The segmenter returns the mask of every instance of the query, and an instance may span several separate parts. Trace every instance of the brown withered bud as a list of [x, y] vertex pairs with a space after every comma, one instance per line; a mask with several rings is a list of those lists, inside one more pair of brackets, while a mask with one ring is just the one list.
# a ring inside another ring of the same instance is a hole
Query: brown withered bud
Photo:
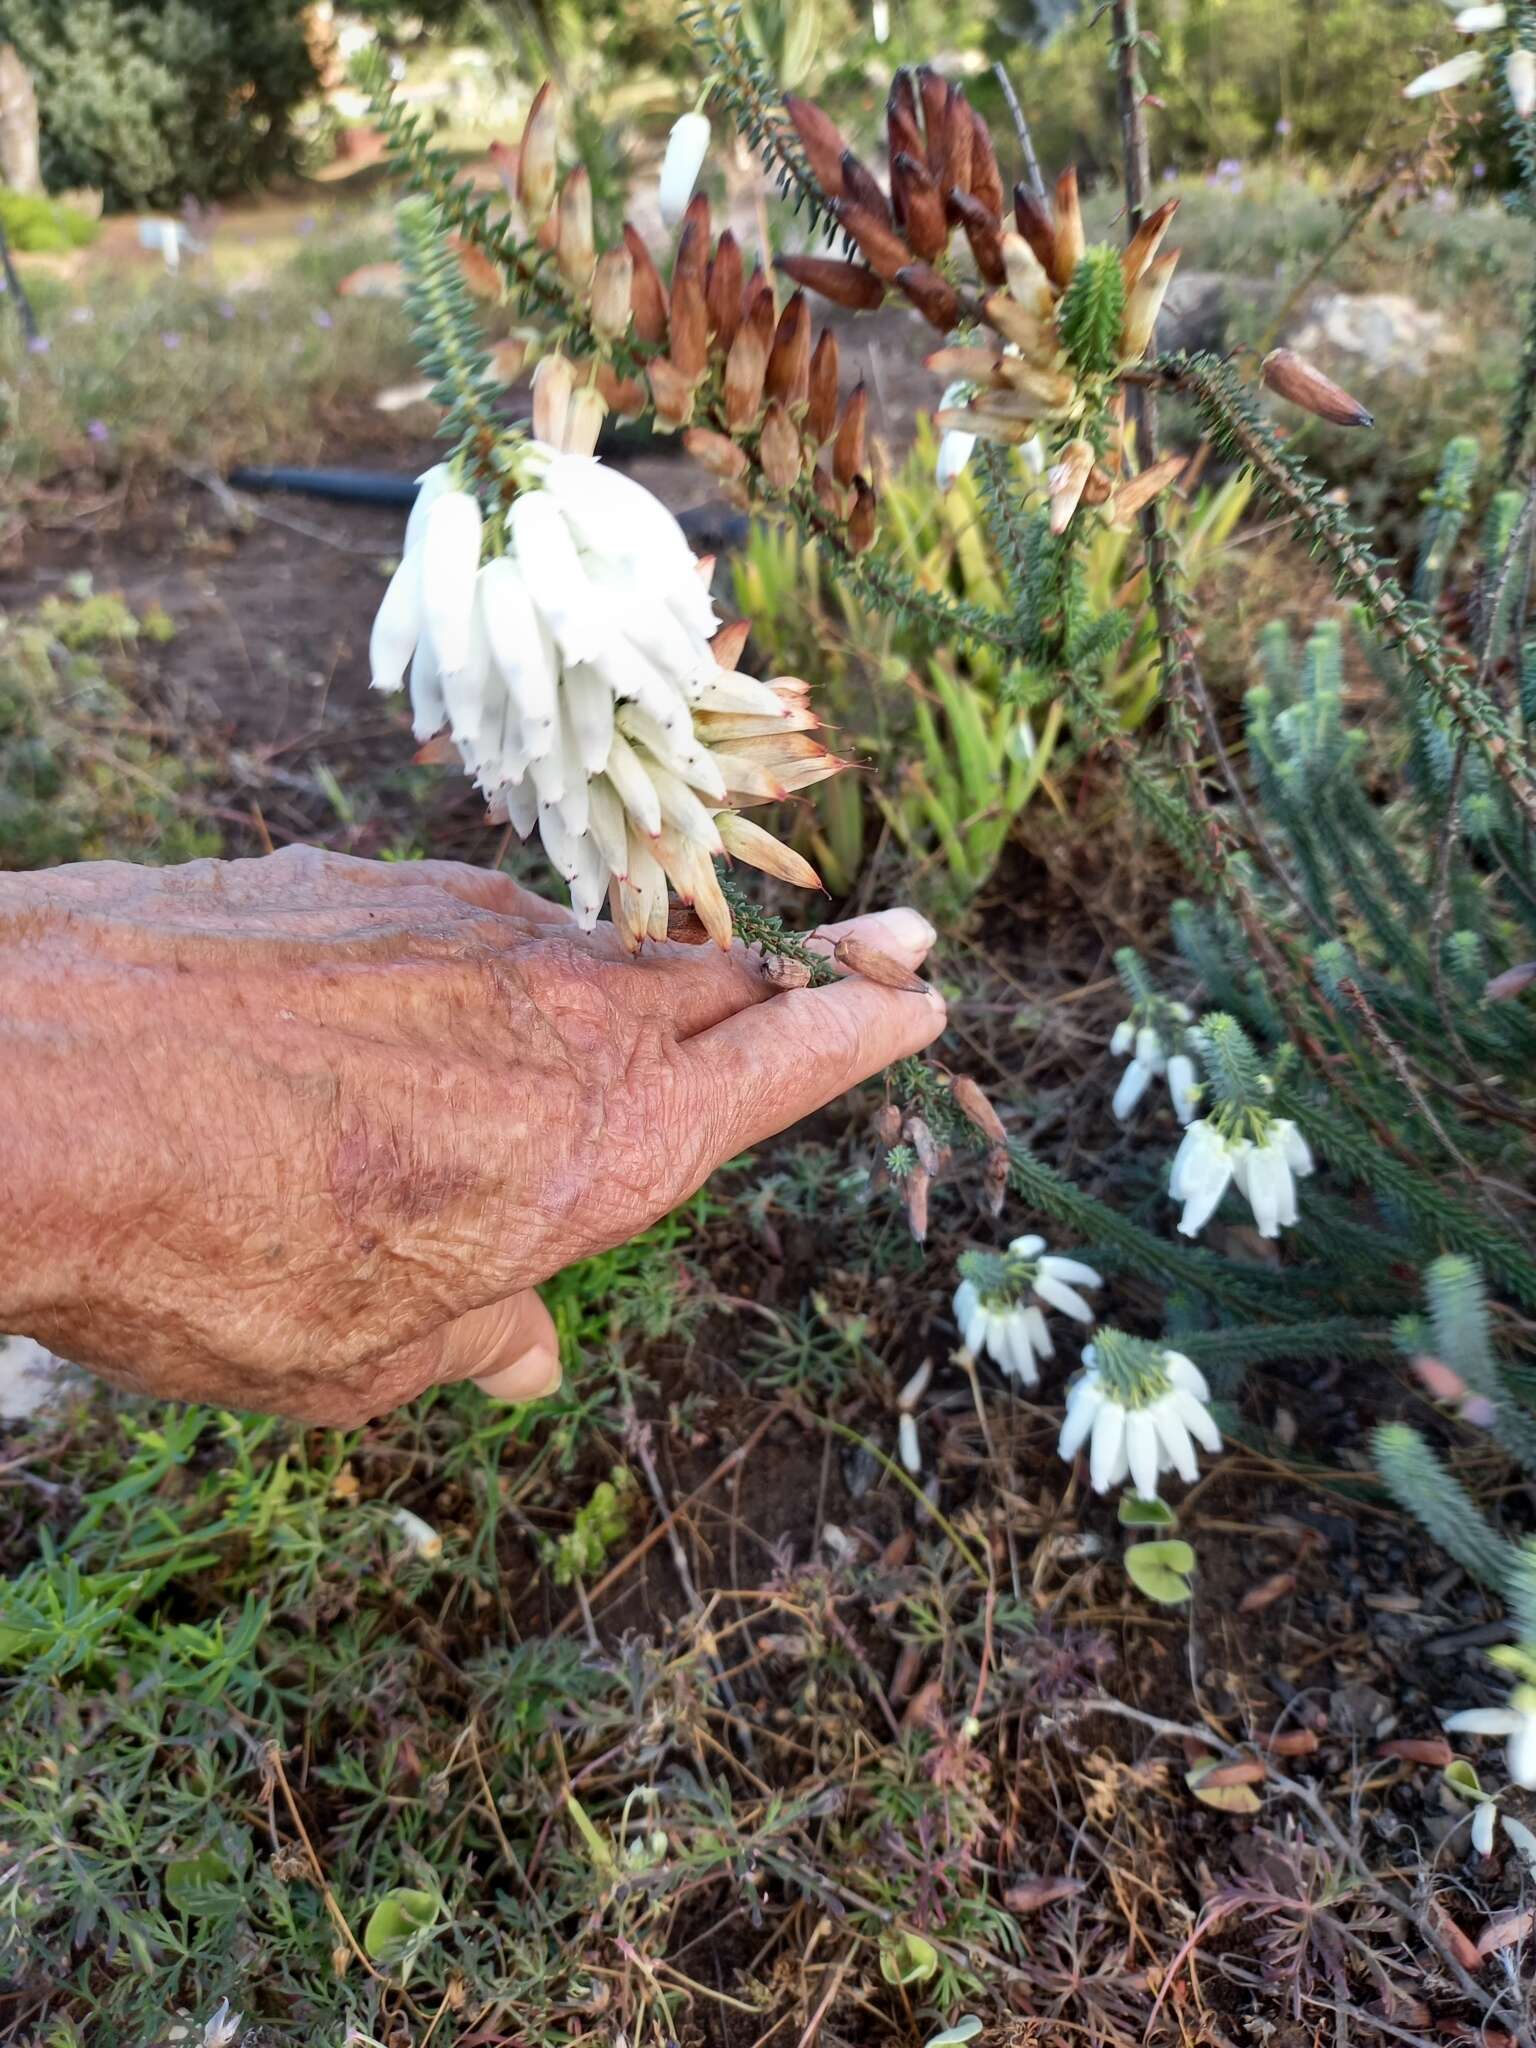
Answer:
[[631, 301], [636, 334], [639, 339], [653, 346], [664, 344], [667, 332], [666, 293], [657, 268], [644, 241], [632, 224], [625, 222], [623, 229], [624, 242], [632, 261]]
[[901, 238], [885, 223], [869, 211], [846, 200], [832, 202], [831, 210], [839, 224], [853, 241], [872, 269], [887, 282], [893, 281], [896, 272], [910, 261], [912, 252]]
[[861, 380], [849, 397], [837, 433], [832, 456], [833, 474], [839, 484], [851, 486], [866, 470], [866, 435], [868, 402], [866, 388]]
[[862, 265], [837, 260], [805, 255], [781, 256], [775, 259], [777, 268], [799, 286], [814, 291], [836, 304], [857, 310], [871, 310], [885, 298], [885, 286], [879, 277]]
[[1157, 256], [1148, 266], [1127, 297], [1122, 320], [1121, 347], [1123, 358], [1129, 361], [1138, 361], [1152, 341], [1164, 297], [1179, 259], [1179, 250], [1171, 250]]
[[705, 281], [712, 240], [709, 200], [704, 192], [695, 192], [689, 202], [684, 214], [673, 265], [674, 280], [680, 272], [693, 272], [702, 288]]
[[812, 445], [818, 447], [832, 435], [836, 424], [838, 399], [839, 351], [836, 337], [830, 329], [824, 329], [819, 338], [811, 358], [808, 380], [807, 405], [802, 429]]
[[1095, 464], [1090, 470], [1082, 491], [1082, 502], [1090, 506], [1102, 505], [1107, 502], [1114, 488], [1113, 478], [1100, 466]]
[[759, 301], [766, 301], [769, 311], [769, 332], [777, 318], [777, 300], [772, 278], [758, 262], [754, 267], [743, 288], [742, 305], [742, 320], [752, 318]]
[[926, 263], [930, 263], [944, 252], [948, 244], [949, 230], [943, 199], [935, 181], [924, 165], [903, 153], [892, 164], [892, 187], [901, 193], [906, 239], [910, 252]]
[[831, 476], [825, 469], [818, 465], [812, 469], [811, 480], [818, 503], [837, 525], [842, 525], [846, 519], [849, 509], [848, 493]]
[[567, 413], [563, 438], [559, 444], [567, 452], [590, 456], [595, 454], [598, 440], [609, 409], [594, 383], [583, 383], [573, 393]]
[[999, 1115], [978, 1083], [968, 1075], [956, 1075], [951, 1084], [952, 1097], [961, 1114], [994, 1145], [1005, 1145], [1007, 1140], [1006, 1130]]
[[844, 153], [842, 164], [844, 196], [854, 203], [864, 207], [877, 218], [889, 223], [891, 219], [890, 208], [885, 194], [875, 177], [855, 154], [850, 150]]
[[749, 462], [746, 453], [739, 445], [725, 436], [704, 428], [692, 427], [683, 434], [683, 445], [688, 454], [717, 476], [727, 481], [735, 481], [747, 472]]
[[973, 138], [972, 110], [962, 87], [951, 85], [946, 112], [944, 159], [937, 181], [945, 194], [955, 191], [969, 193], [971, 187]]
[[783, 990], [794, 990], [808, 987], [811, 982], [811, 968], [803, 962], [783, 955], [767, 955], [763, 961], [761, 971], [764, 980]]
[[561, 352], [555, 351], [541, 359], [535, 368], [531, 382], [532, 426], [535, 439], [558, 448], [563, 448], [567, 415], [575, 383], [575, 372], [571, 361]]
[[929, 322], [943, 332], [948, 332], [957, 324], [961, 311], [960, 300], [953, 286], [928, 264], [912, 264], [897, 273], [895, 282]]
[[1507, 1001], [1520, 994], [1536, 980], [1536, 961], [1516, 964], [1488, 981], [1483, 989], [1483, 1000], [1487, 1002], [1500, 1002]]
[[970, 194], [952, 188], [947, 195], [947, 206], [951, 215], [963, 227], [979, 273], [988, 285], [1003, 285], [1007, 275], [1000, 225], [984, 205]]
[[903, 1131], [904, 1136], [916, 1154], [920, 1163], [930, 1175], [936, 1175], [940, 1169], [940, 1149], [925, 1119], [914, 1113], [907, 1117]]
[[[924, 147], [909, 75], [899, 71], [887, 102], [887, 163], [892, 165], [898, 155], [905, 154], [919, 161], [924, 160]], [[897, 227], [904, 227], [904, 215], [900, 195], [892, 184], [891, 205]]]
[[933, 351], [923, 359], [924, 368], [947, 383], [963, 380], [991, 388], [1004, 388], [1007, 381], [1003, 371], [1004, 359], [997, 350], [976, 346], [946, 346]]
[[728, 351], [734, 339], [742, 315], [743, 267], [739, 245], [728, 227], [721, 235], [708, 268], [705, 298], [710, 329], [721, 351]]
[[785, 493], [791, 490], [799, 478], [802, 462], [802, 450], [799, 432], [783, 402], [775, 400], [768, 407], [760, 434], [758, 454], [764, 477], [774, 490]]
[[733, 431], [743, 428], [755, 421], [762, 403], [765, 373], [772, 339], [774, 318], [771, 299], [766, 294], [758, 296], [742, 321], [727, 357], [723, 383], [723, 396], [727, 424]]
[[770, 401], [777, 400], [792, 408], [803, 406], [807, 399], [811, 342], [811, 320], [809, 308], [803, 292], [797, 291], [792, 296], [779, 320], [770, 351], [765, 377], [765, 390]]
[[532, 101], [518, 157], [517, 194], [529, 226], [537, 228], [547, 219], [553, 203], [557, 178], [557, 156], [558, 105], [551, 82], [546, 80], [539, 88]]
[[590, 303], [590, 315], [593, 332], [601, 340], [616, 340], [627, 332], [632, 315], [633, 259], [627, 246], [621, 245], [606, 251], [598, 258], [593, 276]]
[[1171, 197], [1145, 218], [1122, 252], [1121, 262], [1124, 283], [1127, 294], [1133, 289], [1156, 254], [1180, 201]]
[[883, 1149], [891, 1149], [899, 1142], [902, 1122], [902, 1111], [896, 1103], [887, 1101], [873, 1118], [873, 1128], [876, 1139]]
[[903, 1190], [910, 1230], [918, 1245], [925, 1243], [928, 1230], [930, 1175], [919, 1163], [907, 1176], [903, 1185]]
[[1054, 195], [1055, 234], [1054, 241], [1056, 264], [1051, 273], [1054, 282], [1064, 287], [1070, 279], [1085, 249], [1085, 235], [1079, 200], [1076, 166], [1069, 165], [1059, 174]]
[[578, 165], [567, 176], [559, 197], [556, 259], [562, 274], [576, 291], [584, 293], [590, 287], [595, 259], [590, 178], [585, 166]]
[[1026, 240], [1048, 278], [1055, 277], [1057, 263], [1055, 227], [1048, 209], [1021, 180], [1014, 187], [1015, 216], [1019, 232]]
[[918, 67], [916, 75], [922, 110], [925, 145], [925, 160], [930, 171], [936, 174], [943, 168], [945, 154], [949, 93], [948, 83], [928, 65]]
[[620, 419], [637, 419], [644, 410], [647, 402], [645, 388], [637, 379], [619, 375], [610, 363], [598, 361], [594, 371], [596, 385], [610, 411]]
[[979, 110], [971, 108], [972, 136], [970, 190], [975, 199], [997, 220], [1001, 221], [1005, 200], [1004, 187], [989, 127]]
[[703, 281], [692, 267], [676, 269], [672, 281], [669, 312], [669, 353], [673, 364], [681, 374], [695, 381], [703, 377], [708, 363], [708, 321]]
[[1260, 381], [1284, 398], [1332, 424], [1355, 427], [1369, 427], [1374, 424], [1373, 415], [1302, 356], [1287, 348], [1277, 348], [1264, 357], [1260, 371]]
[[989, 1150], [983, 1173], [983, 1200], [989, 1213], [995, 1218], [1002, 1214], [1008, 1193], [1010, 1158], [1005, 1146], [995, 1146]]
[[847, 524], [847, 539], [851, 552], [857, 555], [866, 552], [874, 545], [877, 529], [877, 500], [875, 492], [865, 477], [861, 475], [854, 480], [855, 503]]
[[785, 93], [783, 103], [795, 127], [813, 175], [829, 197], [841, 197], [844, 192], [842, 161], [847, 145], [835, 123], [814, 103], [795, 94]]
[[668, 358], [658, 356], [651, 360], [647, 368], [658, 429], [670, 431], [687, 424], [691, 418], [694, 404], [694, 379], [679, 370]]
[[1127, 523], [1148, 503], [1177, 479], [1186, 465], [1186, 458], [1175, 455], [1163, 457], [1120, 485], [1114, 496], [1114, 515], [1117, 523]]
[[897, 959], [865, 941], [853, 936], [844, 936], [834, 943], [833, 954], [836, 961], [864, 978], [893, 989], [917, 993], [927, 993], [928, 985]]
[[1089, 441], [1079, 439], [1066, 443], [1060, 451], [1058, 461], [1048, 472], [1049, 524], [1052, 535], [1060, 535], [1070, 523], [1082, 498], [1094, 465], [1094, 451]]

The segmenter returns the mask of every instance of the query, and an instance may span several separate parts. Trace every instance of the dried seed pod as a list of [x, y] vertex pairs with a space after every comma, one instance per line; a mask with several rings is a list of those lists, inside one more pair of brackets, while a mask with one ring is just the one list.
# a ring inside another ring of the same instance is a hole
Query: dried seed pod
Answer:
[[546, 221], [554, 200], [557, 177], [557, 154], [558, 104], [551, 82], [546, 80], [539, 88], [531, 104], [518, 157], [517, 195], [528, 224], [536, 229]]
[[930, 171], [936, 174], [943, 168], [946, 137], [949, 96], [949, 85], [930, 65], [918, 66], [916, 78], [921, 103], [925, 146], [925, 161]]
[[864, 978], [893, 989], [926, 994], [929, 986], [898, 960], [865, 941], [850, 935], [845, 935], [834, 943], [833, 956], [836, 961]]
[[913, 264], [904, 267], [896, 274], [895, 282], [929, 322], [942, 332], [948, 332], [958, 323], [961, 311], [960, 300], [953, 286], [928, 264]]
[[1047, 480], [1050, 510], [1050, 529], [1053, 535], [1060, 535], [1070, 523], [1078, 507], [1094, 465], [1094, 451], [1089, 441], [1078, 439], [1066, 443], [1060, 451], [1057, 463], [1048, 472]]
[[954, 191], [969, 194], [971, 187], [973, 139], [972, 109], [962, 87], [951, 84], [948, 94], [945, 121], [943, 160], [937, 177], [941, 190], [947, 195]]
[[[905, 237], [910, 252], [926, 263], [930, 263], [947, 249], [949, 229], [943, 200], [935, 180], [923, 164], [902, 153], [892, 163], [892, 191], [900, 191]], [[904, 256], [903, 267], [910, 258]]]
[[631, 223], [625, 222], [623, 229], [624, 244], [630, 255], [632, 266], [631, 302], [636, 333], [640, 340], [653, 346], [664, 345], [667, 333], [666, 292], [656, 266], [644, 241]]
[[812, 486], [819, 505], [837, 525], [842, 526], [848, 515], [849, 507], [847, 491], [835, 481], [827, 471], [818, 465], [811, 470]]
[[1047, 278], [1056, 278], [1057, 272], [1056, 232], [1049, 210], [1021, 180], [1014, 188], [1015, 217], [1019, 231], [1031, 248]]
[[1107, 503], [1114, 488], [1113, 478], [1100, 465], [1096, 464], [1091, 468], [1083, 488], [1081, 503], [1091, 506], [1098, 506]]
[[1055, 265], [1051, 272], [1054, 281], [1064, 288], [1085, 251], [1085, 235], [1079, 200], [1076, 166], [1069, 165], [1059, 174], [1054, 195], [1054, 231]]
[[1179, 259], [1179, 252], [1175, 250], [1158, 256], [1148, 267], [1128, 297], [1122, 321], [1121, 345], [1123, 359], [1130, 362], [1138, 361], [1151, 343], [1165, 294]]
[[919, 1164], [908, 1175], [904, 1183], [904, 1197], [910, 1229], [915, 1240], [920, 1245], [925, 1242], [928, 1229], [929, 1193], [931, 1175]]
[[969, 1122], [995, 1145], [1006, 1145], [1007, 1138], [1006, 1130], [999, 1115], [978, 1083], [968, 1075], [957, 1075], [952, 1079], [951, 1092], [956, 1106]]
[[691, 427], [683, 434], [683, 445], [687, 452], [715, 475], [727, 481], [735, 481], [745, 474], [749, 467], [748, 455], [737, 443], [725, 436], [705, 428]]
[[879, 305], [885, 297], [885, 287], [881, 279], [863, 265], [806, 255], [782, 256], [775, 258], [777, 268], [797, 285], [814, 291], [836, 304], [855, 310], [870, 310]]
[[585, 293], [590, 288], [595, 260], [591, 188], [589, 175], [584, 165], [577, 165], [566, 179], [559, 198], [556, 260], [562, 274], [575, 291]]
[[678, 372], [697, 382], [704, 375], [708, 361], [708, 318], [702, 278], [691, 268], [675, 270], [672, 282], [669, 313], [669, 355]]
[[668, 358], [657, 356], [650, 361], [647, 370], [658, 427], [666, 432], [688, 424], [693, 412], [695, 387], [693, 378], [680, 371]]
[[1121, 261], [1124, 282], [1127, 295], [1132, 291], [1155, 256], [1179, 203], [1178, 198], [1170, 198], [1145, 218], [1122, 252]]
[[567, 415], [575, 383], [575, 370], [569, 359], [558, 351], [542, 358], [535, 368], [532, 379], [532, 425], [535, 438], [557, 448], [563, 447]]
[[1005, 340], [1033, 355], [1044, 352], [1052, 334], [1037, 313], [1025, 309], [1011, 294], [993, 293], [985, 300], [983, 310], [988, 321]]
[[939, 1148], [925, 1119], [914, 1112], [907, 1117], [904, 1128], [904, 1134], [918, 1158], [920, 1163], [930, 1175], [936, 1175], [940, 1169], [940, 1155]]
[[832, 456], [833, 474], [837, 482], [846, 486], [853, 485], [866, 468], [866, 434], [868, 403], [866, 388], [861, 380], [850, 396], [838, 428]]
[[694, 276], [702, 291], [706, 282], [712, 243], [709, 203], [706, 194], [695, 193], [684, 214], [673, 262], [672, 275], [674, 283], [680, 274]]
[[1001, 222], [1005, 200], [1004, 188], [989, 127], [979, 110], [971, 108], [972, 137], [970, 189], [975, 199], [986, 208], [996, 221]]
[[924, 360], [924, 369], [947, 382], [965, 381], [991, 388], [1003, 388], [1006, 383], [1001, 355], [994, 349], [969, 346], [946, 346], [933, 351]]
[[1260, 371], [1260, 380], [1280, 396], [1334, 425], [1368, 427], [1374, 424], [1373, 416], [1346, 392], [1304, 358], [1288, 348], [1276, 348], [1263, 359]]
[[619, 375], [609, 363], [599, 361], [594, 370], [596, 385], [612, 413], [621, 419], [637, 419], [643, 412], [647, 403], [645, 387], [636, 379]]
[[742, 321], [727, 357], [724, 375], [723, 394], [727, 425], [734, 430], [749, 426], [756, 418], [762, 403], [765, 373], [773, 334], [773, 312], [771, 300], [767, 295], [759, 295]]
[[874, 545], [877, 531], [877, 501], [876, 494], [866, 478], [861, 475], [854, 479], [855, 503], [847, 523], [847, 540], [851, 552], [857, 555], [867, 551]]
[[742, 317], [743, 265], [739, 245], [728, 227], [720, 236], [713, 256], [708, 266], [705, 298], [710, 329], [720, 350], [729, 351]]
[[874, 271], [888, 282], [893, 281], [897, 270], [905, 266], [911, 259], [911, 252], [904, 241], [887, 225], [867, 209], [859, 207], [846, 199], [832, 202], [831, 211]]
[[799, 432], [782, 401], [776, 400], [769, 404], [760, 433], [758, 453], [764, 477], [772, 488], [780, 493], [790, 491], [799, 479], [802, 462], [802, 450]]
[[1114, 496], [1114, 517], [1117, 525], [1129, 523], [1143, 507], [1177, 479], [1186, 465], [1186, 458], [1174, 454], [1162, 458], [1120, 485]]
[[589, 383], [579, 387], [573, 394], [567, 411], [563, 440], [558, 444], [565, 452], [589, 456], [594, 455], [608, 407], [595, 383]]
[[1001, 230], [995, 218], [983, 204], [967, 193], [951, 187], [945, 198], [949, 214], [963, 227], [980, 275], [988, 285], [1003, 285], [1007, 277]]
[[954, 431], [967, 433], [1006, 445], [1020, 446], [1034, 437], [1038, 423], [1035, 419], [1014, 414], [994, 411], [988, 402], [979, 400], [966, 408], [941, 409], [934, 418], [940, 432]]
[[606, 251], [598, 258], [593, 276], [590, 303], [590, 315], [593, 332], [601, 340], [616, 340], [627, 332], [632, 314], [633, 260], [628, 248], [622, 245]]
[[812, 445], [818, 447], [830, 437], [836, 425], [838, 397], [839, 350], [836, 338], [831, 329], [824, 329], [818, 340], [809, 366], [807, 406], [802, 429]]
[[[811, 970], [804, 962], [782, 955], [769, 955], [764, 958], [761, 971], [764, 980], [784, 991], [795, 990], [810, 986], [812, 978]], [[739, 813], [723, 813], [722, 817], [741, 818]]]
[[885, 1149], [893, 1148], [899, 1141], [902, 1122], [902, 1112], [897, 1103], [886, 1101], [873, 1118], [873, 1127], [877, 1141]]
[[792, 408], [803, 406], [807, 400], [811, 339], [811, 318], [804, 292], [797, 291], [792, 296], [779, 320], [766, 366], [765, 390], [770, 400], [777, 400]]
[[833, 198], [844, 196], [842, 161], [847, 145], [838, 127], [820, 107], [796, 94], [786, 93], [783, 97], [783, 104], [796, 130], [813, 174], [827, 196]]
[[1050, 320], [1054, 305], [1054, 295], [1047, 275], [1029, 241], [1021, 234], [1010, 232], [1002, 236], [1001, 244], [1009, 293], [1022, 309], [1042, 320]]
[[1021, 357], [1003, 356], [999, 366], [1002, 377], [1011, 391], [1019, 394], [1029, 402], [1030, 409], [1060, 410], [1071, 404], [1076, 391], [1074, 379], [1069, 372], [1041, 368]]
[[892, 218], [890, 206], [886, 196], [875, 177], [850, 149], [843, 154], [842, 165], [844, 195], [852, 202], [865, 208], [878, 219], [890, 224]]
[[1008, 1191], [1010, 1159], [1006, 1146], [994, 1146], [989, 1150], [983, 1173], [983, 1200], [989, 1212], [994, 1218], [1000, 1216], [1004, 1208]]
[[[917, 160], [924, 160], [923, 140], [909, 74], [898, 71], [887, 101], [887, 161], [890, 166], [899, 154], [906, 154]], [[897, 228], [904, 227], [904, 218], [899, 195], [892, 181], [891, 204]]]

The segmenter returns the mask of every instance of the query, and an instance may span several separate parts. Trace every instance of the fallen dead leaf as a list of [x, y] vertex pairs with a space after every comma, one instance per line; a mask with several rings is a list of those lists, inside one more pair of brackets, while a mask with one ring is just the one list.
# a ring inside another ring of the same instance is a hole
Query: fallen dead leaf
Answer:
[[1272, 1576], [1249, 1590], [1239, 1602], [1238, 1611], [1241, 1615], [1260, 1612], [1295, 1589], [1297, 1575], [1292, 1571], [1283, 1571]]
[[1378, 1746], [1378, 1755], [1441, 1769], [1447, 1768], [1454, 1759], [1454, 1753], [1449, 1743], [1442, 1738], [1405, 1738], [1382, 1742]]
[[1002, 1902], [1007, 1909], [1017, 1914], [1027, 1914], [1059, 1899], [1077, 1894], [1085, 1888], [1084, 1881], [1064, 1876], [1021, 1879], [1005, 1889]]
[[1536, 1910], [1528, 1909], [1503, 1914], [1490, 1921], [1481, 1934], [1476, 1945], [1478, 1956], [1484, 1958], [1496, 1951], [1523, 1941], [1531, 1934], [1536, 1921]]
[[1297, 1728], [1275, 1730], [1259, 1739], [1272, 1755], [1280, 1757], [1295, 1757], [1315, 1753], [1319, 1746], [1319, 1737], [1313, 1729]]

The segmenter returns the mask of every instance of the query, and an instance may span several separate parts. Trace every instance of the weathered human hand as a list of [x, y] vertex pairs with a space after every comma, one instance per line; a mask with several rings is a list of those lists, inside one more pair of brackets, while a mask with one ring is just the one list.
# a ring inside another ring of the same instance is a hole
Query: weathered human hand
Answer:
[[[559, 1383], [554, 1330], [531, 1287], [573, 1260], [621, 1242], [675, 1206], [718, 1166], [940, 1033], [942, 1000], [850, 977], [822, 988], [777, 989], [749, 954], [670, 944], [627, 958], [607, 925], [584, 936], [568, 915], [493, 872], [442, 862], [382, 864], [297, 848], [262, 859], [151, 869], [105, 862], [0, 878], [0, 1044], [7, 1100], [0, 1126], [0, 1328], [22, 1332], [134, 1389], [350, 1426], [441, 1382], [470, 1377], [506, 1398], [529, 1398]], [[934, 935], [916, 912], [895, 909], [858, 922], [858, 935], [915, 969]]]

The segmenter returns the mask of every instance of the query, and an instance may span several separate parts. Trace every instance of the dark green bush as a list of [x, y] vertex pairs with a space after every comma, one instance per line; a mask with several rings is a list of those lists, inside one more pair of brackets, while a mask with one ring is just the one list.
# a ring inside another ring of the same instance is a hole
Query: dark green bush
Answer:
[[216, 8], [188, 0], [0, 0], [0, 39], [13, 42], [35, 81], [41, 115], [43, 174], [50, 188], [98, 187], [112, 206], [174, 206], [186, 198], [209, 199], [257, 183], [285, 166], [291, 154], [291, 111], [316, 85], [299, 0], [223, 0]]

